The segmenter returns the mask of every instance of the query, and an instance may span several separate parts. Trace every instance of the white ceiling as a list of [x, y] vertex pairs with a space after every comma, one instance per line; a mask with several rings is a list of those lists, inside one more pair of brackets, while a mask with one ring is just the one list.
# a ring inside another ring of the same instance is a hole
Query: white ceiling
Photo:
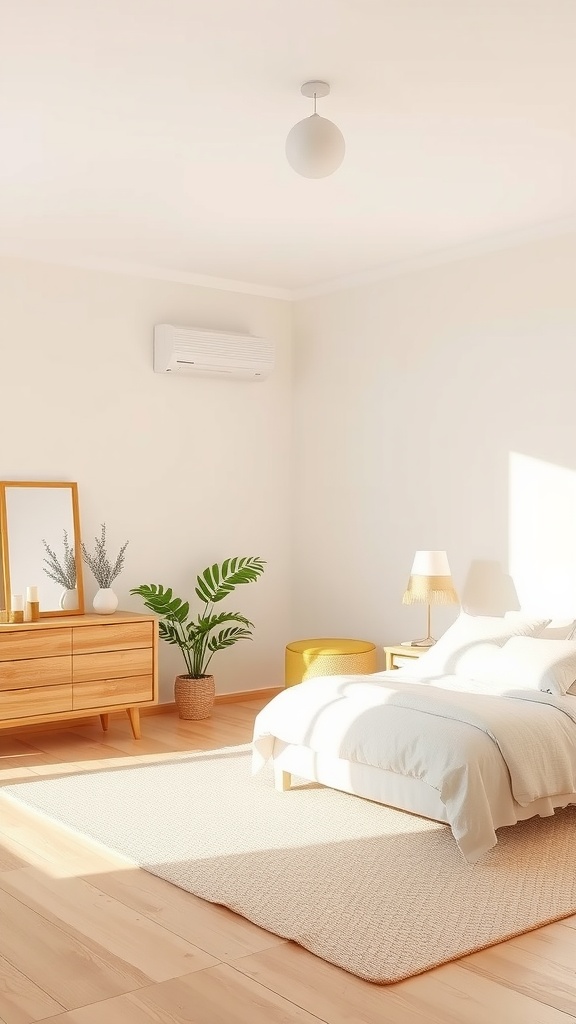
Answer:
[[[253, 291], [291, 296], [336, 280], [353, 280], [442, 251], [492, 243], [569, 224], [576, 215], [576, 0], [204, 0], [0, 0], [0, 251], [17, 255], [122, 268], [192, 280], [201, 276], [245, 283]], [[312, 111], [299, 86], [310, 77], [328, 80], [333, 92], [317, 109], [339, 125], [348, 143], [344, 165], [329, 179], [300, 178], [285, 161], [284, 144], [289, 127]]]

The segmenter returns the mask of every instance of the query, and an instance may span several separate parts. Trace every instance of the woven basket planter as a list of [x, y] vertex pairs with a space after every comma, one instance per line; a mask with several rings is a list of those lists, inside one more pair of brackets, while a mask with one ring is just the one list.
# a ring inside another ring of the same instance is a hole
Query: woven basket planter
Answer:
[[210, 717], [215, 698], [215, 688], [214, 677], [210, 675], [197, 678], [179, 675], [175, 678], [174, 692], [179, 718], [186, 720], [202, 720]]

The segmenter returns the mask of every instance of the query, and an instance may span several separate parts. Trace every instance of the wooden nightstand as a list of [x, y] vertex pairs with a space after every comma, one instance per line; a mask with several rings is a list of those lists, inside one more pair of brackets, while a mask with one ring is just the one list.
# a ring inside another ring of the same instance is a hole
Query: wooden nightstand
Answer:
[[389, 670], [408, 666], [413, 660], [417, 659], [430, 648], [403, 646], [405, 645], [399, 645], [395, 646], [388, 646], [383, 648], [385, 655], [385, 669]]

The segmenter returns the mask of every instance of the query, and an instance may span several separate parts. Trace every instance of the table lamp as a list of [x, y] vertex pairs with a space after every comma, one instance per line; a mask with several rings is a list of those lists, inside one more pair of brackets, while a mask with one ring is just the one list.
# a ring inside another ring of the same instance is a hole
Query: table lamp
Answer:
[[436, 641], [431, 635], [431, 604], [449, 604], [458, 603], [458, 596], [452, 582], [446, 551], [416, 551], [407, 587], [403, 597], [403, 604], [426, 603], [427, 607], [427, 632], [425, 637], [419, 640], [406, 642], [406, 646], [413, 646], [426, 648], [432, 646]]

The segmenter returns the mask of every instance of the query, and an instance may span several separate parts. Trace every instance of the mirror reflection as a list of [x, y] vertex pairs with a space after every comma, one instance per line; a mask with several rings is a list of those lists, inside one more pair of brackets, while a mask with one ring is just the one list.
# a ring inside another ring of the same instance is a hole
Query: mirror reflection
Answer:
[[29, 588], [36, 588], [41, 615], [67, 614], [83, 612], [83, 597], [77, 488], [75, 483], [3, 482], [2, 486], [3, 574], [4, 608], [19, 606], [18, 597], [25, 605]]

